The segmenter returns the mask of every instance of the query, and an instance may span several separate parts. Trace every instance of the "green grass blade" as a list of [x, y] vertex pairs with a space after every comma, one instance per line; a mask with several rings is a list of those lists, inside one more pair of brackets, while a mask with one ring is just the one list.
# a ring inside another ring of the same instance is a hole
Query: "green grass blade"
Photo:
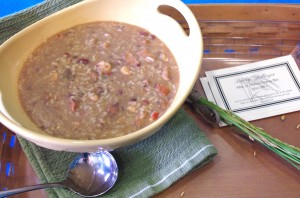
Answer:
[[300, 171], [300, 148], [293, 146], [273, 137], [267, 133], [262, 129], [246, 121], [238, 116], [232, 112], [221, 108], [215, 104], [202, 97], [201, 97], [196, 101], [201, 105], [205, 105], [211, 108], [216, 111], [219, 115], [222, 121], [230, 125], [232, 125], [240, 129], [241, 132], [249, 136], [250, 139], [257, 141], [270, 150], [287, 161]]

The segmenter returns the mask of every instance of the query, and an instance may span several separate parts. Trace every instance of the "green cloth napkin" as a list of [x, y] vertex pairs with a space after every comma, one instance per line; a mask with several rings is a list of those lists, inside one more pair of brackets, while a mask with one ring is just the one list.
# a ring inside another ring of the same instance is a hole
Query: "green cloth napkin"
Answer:
[[[176, 181], [193, 170], [202, 166], [211, 161], [217, 153], [216, 149], [198, 127], [191, 117], [181, 108], [172, 119], [159, 131], [150, 137], [133, 145], [118, 149], [112, 152], [117, 161], [119, 168], [119, 177], [116, 185], [103, 197], [149, 197], [162, 191], [167, 188]], [[47, 149], [38, 146], [18, 136], [19, 141], [25, 153], [42, 183], [55, 182], [64, 180], [66, 176], [66, 171], [70, 163], [78, 153], [64, 152], [60, 152]], [[25, 27], [46, 16], [70, 5], [80, 2], [80, 0], [48, 0], [26, 10], [0, 19], [0, 44], [11, 36]], [[74, 198], [75, 194], [62, 188], [47, 189], [48, 197]]]
[[[131, 197], [150, 197], [155, 194], [162, 191], [167, 188], [173, 183], [194, 169], [202, 166], [211, 161], [217, 153], [215, 147], [211, 144], [207, 138], [199, 129], [195, 122], [187, 115], [185, 111], [181, 109], [160, 131], [146, 139], [136, 144], [115, 150], [111, 154], [116, 158], [119, 169], [119, 177], [116, 184], [104, 197], [114, 197], [112, 198], [122, 197], [126, 198]], [[37, 174], [42, 182], [53, 182], [65, 179], [67, 167], [77, 153], [61, 152], [54, 151], [39, 147], [34, 144], [19, 137], [20, 144], [22, 145], [23, 149]], [[76, 197], [74, 193], [60, 188], [47, 189], [49, 197]]]

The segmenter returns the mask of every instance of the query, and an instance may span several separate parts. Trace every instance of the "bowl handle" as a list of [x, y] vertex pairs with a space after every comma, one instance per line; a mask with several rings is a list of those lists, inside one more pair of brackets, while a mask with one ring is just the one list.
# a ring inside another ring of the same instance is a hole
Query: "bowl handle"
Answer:
[[176, 10], [182, 14], [186, 21], [189, 27], [189, 33], [188, 38], [191, 42], [196, 43], [201, 43], [202, 36], [198, 22], [195, 16], [188, 6], [180, 0], [160, 0], [156, 1], [153, 1], [153, 3], [156, 3], [157, 8], [160, 6], [169, 6], [176, 9]]
[[[187, 92], [183, 98], [180, 102], [183, 103], [186, 97], [188, 97], [188, 93], [192, 90], [193, 86], [189, 86], [190, 82], [196, 83], [200, 73], [201, 64], [203, 56], [203, 39], [199, 24], [195, 16], [188, 6], [180, 0], [152, 0], [151, 2], [155, 6], [157, 11], [161, 14], [164, 14], [159, 11], [159, 6], [169, 6], [177, 10], [185, 19], [189, 27], [189, 35], [185, 34], [183, 29], [182, 40], [180, 43], [181, 50], [179, 56], [183, 57], [181, 64], [188, 68], [189, 72], [195, 77], [189, 79], [189, 83], [188, 81], [181, 82], [181, 84], [184, 89], [188, 88]], [[178, 23], [175, 19], [171, 17], [176, 23]], [[196, 72], [198, 75], [194, 75]]]

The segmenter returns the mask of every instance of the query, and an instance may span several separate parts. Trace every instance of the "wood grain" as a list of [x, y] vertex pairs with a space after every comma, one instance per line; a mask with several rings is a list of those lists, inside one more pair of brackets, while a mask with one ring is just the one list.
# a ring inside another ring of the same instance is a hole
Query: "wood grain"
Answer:
[[[272, 153], [262, 146], [238, 134], [234, 127], [215, 128], [204, 122], [202, 118], [193, 114], [190, 107], [184, 106], [218, 150], [219, 154], [214, 161], [184, 177], [163, 192], [154, 197], [160, 198], [189, 197], [207, 197], [211, 198], [218, 197], [268, 197], [279, 198], [283, 197], [296, 198], [300, 197], [300, 172], [280, 158]], [[200, 23], [204, 37], [205, 48], [210, 49], [212, 54], [204, 54], [201, 76], [205, 75], [203, 71], [232, 66], [287, 54], [299, 41], [300, 5], [274, 5], [270, 4], [250, 5], [240, 4], [231, 5], [225, 4], [223, 5], [189, 5]], [[9, 178], [2, 174], [5, 166], [1, 166], [0, 187], [14, 188], [38, 183], [38, 180], [23, 152], [17, 142], [13, 153], [9, 148], [8, 142], [0, 145], [1, 163], [14, 162], [14, 175]], [[286, 119], [283, 121], [277, 116], [252, 122], [263, 128], [275, 137], [294, 145], [300, 147], [300, 129], [295, 128], [300, 122], [300, 112], [286, 114]], [[249, 54], [249, 49], [246, 42], [254, 43], [253, 39], [257, 39], [257, 43], [266, 48], [261, 48], [260, 53]], [[162, 8], [163, 11], [174, 17], [181, 22], [184, 28], [188, 27], [180, 15], [170, 8]], [[44, 198], [47, 194], [42, 190], [15, 196], [13, 197], [37, 197]], [[236, 53], [224, 53], [222, 46], [234, 46], [238, 48]], [[8, 132], [9, 136], [14, 135], [4, 127], [0, 125], [0, 130]], [[234, 36], [239, 36], [243, 39], [229, 40]], [[197, 88], [202, 91], [201, 85], [197, 84]]]

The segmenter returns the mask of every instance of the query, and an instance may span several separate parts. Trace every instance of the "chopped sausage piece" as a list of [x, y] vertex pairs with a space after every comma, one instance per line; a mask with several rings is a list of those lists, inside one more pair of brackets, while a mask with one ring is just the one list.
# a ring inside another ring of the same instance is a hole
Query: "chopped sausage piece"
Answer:
[[144, 99], [143, 101], [142, 99], [142, 104], [146, 106], [148, 106], [150, 103], [150, 101], [146, 99]]
[[88, 98], [92, 100], [93, 101], [98, 101], [99, 99], [99, 95], [95, 94], [97, 93], [92, 92], [88, 92]]
[[147, 113], [145, 109], [141, 109], [138, 116], [139, 116], [140, 119], [145, 119], [147, 115]]
[[70, 97], [69, 102], [70, 100], [70, 107], [72, 112], [76, 112], [76, 111], [78, 107], [78, 103], [74, 98]]
[[157, 120], [159, 116], [159, 112], [155, 111], [151, 113], [150, 118], [152, 121]]
[[149, 85], [149, 81], [147, 80], [143, 80], [142, 83], [143, 88], [144, 87], [148, 87]]
[[145, 59], [145, 61], [151, 63], [155, 61], [155, 59], [149, 56], [146, 56]]
[[124, 57], [127, 64], [131, 66], [137, 66], [139, 63], [137, 59], [136, 59], [132, 53], [127, 52]]
[[166, 109], [168, 107], [169, 103], [167, 100], [159, 100], [157, 103], [157, 104], [161, 110]]
[[100, 74], [110, 74], [112, 70], [112, 67], [110, 63], [105, 61], [100, 61], [96, 66], [97, 72]]
[[145, 31], [140, 31], [137, 33], [141, 36], [145, 37], [149, 35], [149, 32]]
[[169, 87], [163, 84], [159, 83], [156, 84], [156, 89], [161, 93], [166, 96], [169, 95], [170, 91]]
[[120, 108], [119, 103], [115, 103], [111, 105], [107, 108], [107, 112], [110, 114], [108, 115], [115, 115], [119, 112]]
[[128, 110], [132, 112], [136, 112], [136, 107], [132, 106], [128, 106], [127, 109]]
[[159, 57], [160, 59], [161, 60], [165, 62], [168, 62], [168, 57], [165, 55], [167, 54], [161, 53]]
[[120, 70], [122, 74], [126, 75], [130, 75], [131, 73], [130, 69], [128, 68], [130, 67], [124, 66], [123, 67], [122, 66]]
[[105, 42], [101, 44], [101, 47], [105, 48], [109, 48], [110, 47], [110, 43], [106, 42]]
[[164, 68], [162, 71], [162, 78], [167, 81], [169, 81], [169, 72], [167, 68]]
[[154, 62], [155, 58], [154, 60], [154, 55], [148, 50], [145, 48], [141, 50], [138, 54], [140, 56], [147, 62]]
[[90, 60], [85, 58], [81, 58], [80, 59], [79, 58], [77, 62], [78, 64], [82, 64], [86, 65], [90, 63]]
[[70, 53], [66, 52], [65, 51], [64, 55], [66, 58], [70, 58], [71, 57]]

